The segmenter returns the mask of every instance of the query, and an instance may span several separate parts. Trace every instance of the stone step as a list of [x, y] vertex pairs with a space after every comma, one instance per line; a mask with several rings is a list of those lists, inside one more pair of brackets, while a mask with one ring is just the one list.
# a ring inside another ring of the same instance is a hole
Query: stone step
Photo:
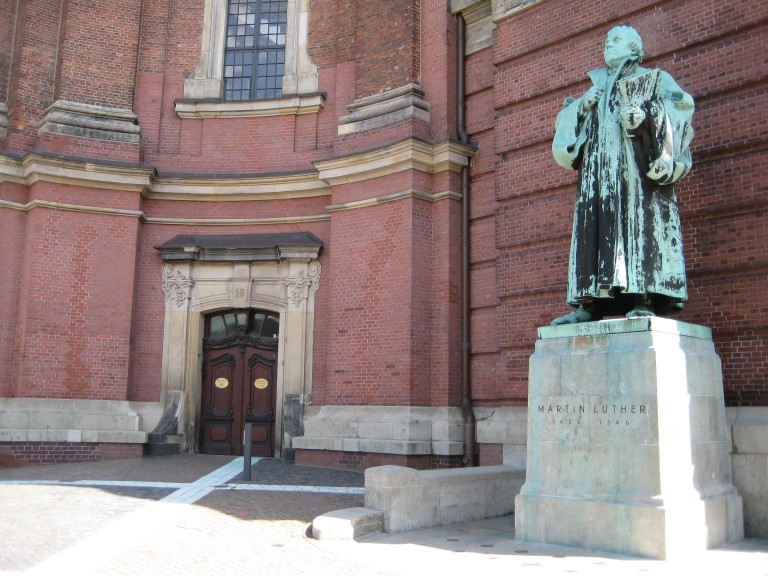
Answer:
[[363, 507], [357, 507], [332, 511], [315, 518], [312, 524], [312, 538], [327, 540], [333, 539], [340, 540], [355, 540], [370, 533], [383, 531], [383, 512]]

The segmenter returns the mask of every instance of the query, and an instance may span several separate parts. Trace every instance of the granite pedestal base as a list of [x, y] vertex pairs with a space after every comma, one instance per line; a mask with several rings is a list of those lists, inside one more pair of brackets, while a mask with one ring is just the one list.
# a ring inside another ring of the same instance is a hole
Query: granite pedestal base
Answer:
[[566, 326], [540, 328], [535, 351], [530, 361], [527, 466], [526, 481], [515, 501], [516, 535], [519, 540], [574, 546], [671, 560], [743, 538], [742, 502], [732, 483], [728, 435], [724, 409], [721, 368], [708, 328], [661, 318], [611, 320]]

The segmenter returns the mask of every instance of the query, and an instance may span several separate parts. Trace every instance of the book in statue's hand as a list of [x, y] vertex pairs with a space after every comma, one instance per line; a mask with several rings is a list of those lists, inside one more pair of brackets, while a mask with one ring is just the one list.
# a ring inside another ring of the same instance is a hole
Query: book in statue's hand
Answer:
[[620, 102], [622, 107], [629, 106], [640, 106], [647, 102], [656, 98], [661, 94], [661, 77], [660, 70], [656, 68], [622, 79], [617, 82], [620, 96]]

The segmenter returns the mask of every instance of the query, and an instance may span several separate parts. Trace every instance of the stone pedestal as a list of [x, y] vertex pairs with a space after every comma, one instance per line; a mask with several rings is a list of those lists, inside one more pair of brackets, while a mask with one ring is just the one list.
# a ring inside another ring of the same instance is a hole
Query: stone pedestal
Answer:
[[743, 538], [742, 502], [733, 485], [723, 398], [721, 367], [708, 328], [661, 318], [614, 320], [567, 326], [540, 328], [535, 352], [530, 359], [527, 476], [515, 505], [517, 539], [667, 559], [681, 557]]

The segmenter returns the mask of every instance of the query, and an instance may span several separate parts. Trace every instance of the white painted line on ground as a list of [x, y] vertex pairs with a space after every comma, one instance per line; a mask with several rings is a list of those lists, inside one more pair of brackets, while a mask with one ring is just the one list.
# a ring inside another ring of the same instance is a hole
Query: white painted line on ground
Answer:
[[[226, 483], [243, 469], [243, 458], [237, 458], [221, 468], [191, 483], [134, 481], [86, 480], [65, 481], [57, 480], [0, 480], [0, 485], [42, 485], [65, 486], [142, 488], [147, 489], [171, 489], [175, 491], [159, 501], [166, 503], [192, 504], [215, 490], [277, 491], [286, 492], [318, 493], [335, 494], [364, 494], [366, 490], [362, 487], [317, 486], [297, 485], [281, 485], [242, 483]], [[261, 458], [252, 458], [252, 465], [256, 464]]]
[[[243, 457], [237, 459], [192, 483], [187, 485], [162, 499], [158, 502], [165, 503], [172, 503], [191, 504], [199, 500], [213, 491], [219, 486], [227, 482], [243, 470]], [[261, 459], [259, 458], [251, 458], [251, 466]]]
[[343, 487], [321, 486], [283, 485], [249, 484], [244, 484], [237, 483], [218, 488], [221, 489], [242, 490], [253, 491], [272, 491], [295, 492], [324, 493], [349, 494], [364, 494], [366, 490], [362, 487]]
[[116, 481], [86, 480], [68, 481], [46, 480], [2, 480], [0, 485], [39, 485], [62, 486], [99, 487], [122, 487], [137, 488], [160, 489], [179, 489], [188, 485], [188, 483], [156, 482], [138, 481]]

